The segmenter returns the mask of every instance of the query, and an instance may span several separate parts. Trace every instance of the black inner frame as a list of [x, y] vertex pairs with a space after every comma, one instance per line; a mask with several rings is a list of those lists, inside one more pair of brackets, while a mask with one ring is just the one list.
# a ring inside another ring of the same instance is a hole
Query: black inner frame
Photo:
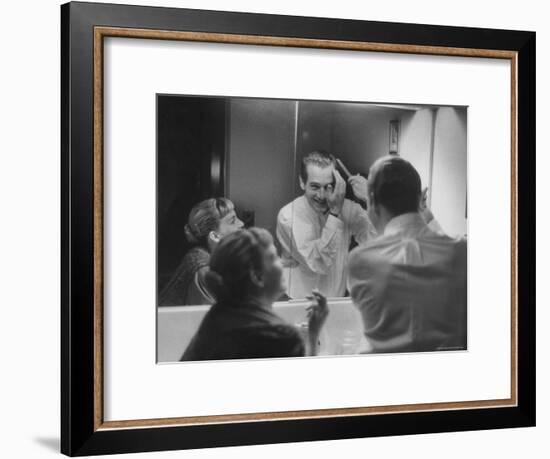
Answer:
[[[61, 452], [71, 456], [317, 440], [531, 426], [535, 423], [535, 33], [531, 32], [285, 16], [87, 3], [70, 3], [61, 6], [61, 229], [61, 348]], [[518, 55], [517, 79], [518, 205], [517, 235], [518, 239], [518, 332], [518, 405], [514, 407], [423, 412], [187, 426], [94, 431], [93, 262], [93, 52], [94, 26], [118, 27], [304, 38], [517, 51]]]

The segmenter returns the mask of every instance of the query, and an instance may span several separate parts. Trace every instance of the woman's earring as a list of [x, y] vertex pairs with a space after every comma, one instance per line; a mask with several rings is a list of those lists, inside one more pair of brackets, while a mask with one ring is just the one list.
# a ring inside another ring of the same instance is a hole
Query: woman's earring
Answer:
[[218, 243], [221, 239], [220, 235], [213, 231], [211, 231], [209, 235], [210, 238], [214, 243]]

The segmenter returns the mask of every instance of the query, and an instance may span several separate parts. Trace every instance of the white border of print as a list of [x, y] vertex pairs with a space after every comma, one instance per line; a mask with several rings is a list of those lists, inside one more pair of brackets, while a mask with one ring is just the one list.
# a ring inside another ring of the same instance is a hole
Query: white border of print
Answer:
[[[280, 411], [498, 399], [510, 398], [511, 299], [509, 286], [511, 269], [510, 232], [510, 62], [505, 60], [289, 48], [278, 48], [114, 38], [105, 39], [104, 111], [105, 125], [104, 161], [105, 229], [104, 359], [105, 421]], [[465, 352], [357, 356], [348, 358], [288, 359], [155, 365], [155, 223], [156, 174], [155, 169], [155, 93], [339, 100], [468, 106], [468, 135], [469, 349]]]

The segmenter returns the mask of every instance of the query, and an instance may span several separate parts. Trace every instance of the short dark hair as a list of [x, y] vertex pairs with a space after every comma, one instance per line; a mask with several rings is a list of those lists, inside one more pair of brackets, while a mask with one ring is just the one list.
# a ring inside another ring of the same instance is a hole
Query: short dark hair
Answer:
[[382, 205], [394, 216], [397, 216], [406, 213], [419, 211], [419, 201], [421, 193], [421, 180], [418, 173], [411, 163], [401, 157], [392, 155], [384, 157], [376, 161], [370, 169], [368, 186], [370, 191], [374, 196], [375, 203]]
[[307, 165], [312, 164], [322, 168], [325, 168], [335, 164], [335, 160], [334, 156], [330, 154], [323, 150], [315, 150], [306, 155], [302, 158], [300, 172], [300, 176], [303, 182], [306, 183], [308, 178], [307, 173]]

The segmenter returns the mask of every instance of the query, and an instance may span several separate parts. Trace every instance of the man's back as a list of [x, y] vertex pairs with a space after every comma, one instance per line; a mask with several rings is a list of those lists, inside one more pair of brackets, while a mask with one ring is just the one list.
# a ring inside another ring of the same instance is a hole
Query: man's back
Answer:
[[465, 240], [450, 238], [432, 231], [418, 213], [407, 213], [394, 218], [387, 225], [382, 236], [356, 249], [350, 254], [349, 267], [349, 287], [354, 303], [362, 313], [365, 335], [374, 352], [405, 352], [462, 349], [466, 349], [466, 312], [467, 306], [466, 271], [467, 248]]

